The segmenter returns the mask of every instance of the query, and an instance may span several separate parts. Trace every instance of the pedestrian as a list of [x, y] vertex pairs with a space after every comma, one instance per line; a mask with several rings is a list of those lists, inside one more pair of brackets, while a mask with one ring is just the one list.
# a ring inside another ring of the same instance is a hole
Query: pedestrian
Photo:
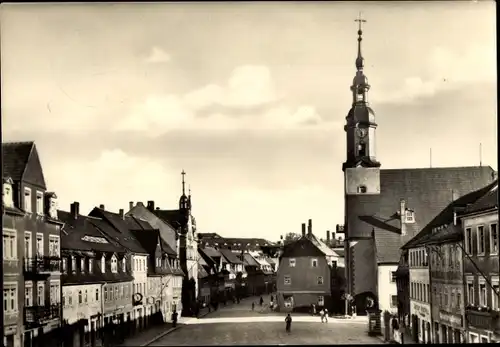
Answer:
[[255, 305], [254, 301], [253, 303], [252, 301], [252, 311], [254, 311]]
[[262, 306], [264, 301], [261, 295], [260, 300], [260, 306]]
[[325, 315], [325, 320], [327, 324], [328, 322], [328, 311], [325, 307], [324, 313]]
[[172, 314], [172, 318], [171, 316], [173, 326], [175, 329], [177, 322], [178, 315], [177, 311], [174, 311]]
[[291, 329], [291, 327], [292, 319], [290, 314], [289, 312], [286, 318], [285, 317], [286, 327], [286, 332], [290, 333]]
[[324, 313], [325, 313], [323, 309], [321, 309], [321, 311], [319, 312], [321, 319], [322, 324], [324, 321]]
[[312, 304], [312, 312], [314, 316], [316, 313], [316, 308], [315, 304]]

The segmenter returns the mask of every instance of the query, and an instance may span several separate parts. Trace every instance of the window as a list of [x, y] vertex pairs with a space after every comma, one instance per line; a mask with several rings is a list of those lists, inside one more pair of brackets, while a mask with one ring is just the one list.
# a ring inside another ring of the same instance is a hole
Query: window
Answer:
[[25, 231], [24, 244], [24, 254], [25, 258], [30, 259], [32, 258], [32, 233], [29, 231]]
[[452, 289], [450, 301], [450, 305], [453, 309], [454, 308], [456, 303], [455, 296], [455, 291], [453, 290]]
[[469, 333], [469, 341], [467, 342], [472, 343], [478, 343], [478, 336], [477, 334]]
[[84, 273], [86, 269], [85, 263], [85, 259], [86, 258], [82, 257], [80, 259], [80, 272], [83, 273]]
[[24, 209], [25, 211], [30, 213], [32, 212], [31, 195], [31, 189], [26, 187], [25, 186], [24, 193]]
[[95, 261], [91, 258], [89, 258], [89, 260], [88, 265], [89, 263], [88, 269], [88, 273], [90, 273], [91, 274], [93, 270], [93, 261]]
[[118, 293], [119, 291], [118, 286], [115, 286], [114, 289], [114, 299], [117, 300], [119, 298]]
[[117, 260], [116, 256], [113, 255], [112, 259], [111, 260], [111, 271], [114, 273], [118, 272], [117, 271]]
[[50, 303], [52, 304], [59, 303], [60, 295], [60, 283], [57, 281], [51, 281], [50, 286]]
[[55, 235], [50, 235], [49, 238], [49, 256], [54, 257], [59, 257], [60, 253], [60, 249], [59, 236]]
[[392, 308], [396, 308], [398, 305], [398, 300], [397, 295], [391, 295], [390, 302], [391, 302], [391, 306]]
[[472, 254], [473, 249], [472, 238], [472, 229], [470, 228], [466, 228], [465, 231], [465, 238], [466, 244], [465, 242], [466, 249], [465, 249], [468, 254]]
[[286, 275], [284, 277], [284, 284], [287, 285], [291, 285], [291, 277]]
[[317, 284], [319, 285], [322, 285], [324, 282], [323, 276], [318, 276], [317, 280]]
[[468, 281], [467, 286], [467, 296], [468, 304], [470, 305], [474, 305], [475, 302], [474, 297], [474, 287], [472, 279], [471, 281]]
[[43, 192], [37, 191], [36, 196], [36, 212], [38, 215], [42, 215], [44, 214], [43, 201]]
[[499, 281], [497, 277], [496, 279], [492, 279], [492, 306], [491, 308], [498, 311], [499, 309]]
[[101, 261], [101, 269], [102, 273], [105, 273], [105, 258], [106, 257], [102, 256]]
[[84, 293], [84, 302], [87, 303], [88, 301], [88, 290], [86, 289]]
[[67, 262], [67, 258], [66, 257], [62, 259], [62, 269], [63, 273], [67, 273], [67, 266], [68, 266]]
[[391, 282], [395, 283], [397, 281], [397, 277], [396, 273], [397, 272], [391, 271]]
[[120, 287], [120, 297], [121, 299], [124, 298], [124, 288], [122, 284]]
[[312, 259], [311, 262], [311, 266], [314, 267], [314, 268], [318, 266], [318, 260], [316, 259]]
[[477, 229], [477, 237], [478, 255], [484, 255], [486, 246], [485, 242], [486, 240], [485, 235], [485, 231], [483, 226], [478, 226]]
[[122, 263], [122, 270], [125, 274], [126, 270], [126, 260], [127, 259], [123, 258]]
[[33, 284], [29, 282], [25, 282], [25, 306], [28, 307], [32, 307], [33, 305]]
[[108, 301], [108, 292], [107, 287], [104, 287], [104, 300], [107, 301]]
[[405, 223], [414, 223], [415, 219], [414, 218], [414, 211], [410, 210], [406, 210], [405, 213]]
[[357, 192], [361, 194], [366, 193], [367, 191], [367, 190], [366, 186], [362, 185], [363, 186], [358, 186], [357, 188]]
[[324, 301], [324, 296], [318, 296], [318, 306], [324, 306], [325, 302]]
[[289, 267], [295, 267], [296, 265], [296, 259], [292, 258], [290, 259], [289, 260]]
[[459, 291], [457, 291], [456, 296], [456, 306], [457, 308], [461, 308], [462, 307], [462, 303], [461, 292]]
[[43, 282], [39, 282], [37, 285], [37, 300], [38, 306], [44, 306], [45, 292], [45, 286]]
[[[366, 144], [361, 142], [358, 145], [358, 156], [362, 157], [366, 156]], [[366, 190], [366, 187], [365, 188]]]
[[12, 207], [13, 203], [12, 192], [12, 188], [13, 182], [11, 178], [7, 178], [7, 179], [3, 181], [3, 202], [5, 206]]
[[4, 296], [4, 313], [10, 314], [18, 312], [17, 297], [17, 283], [13, 282], [9, 283], [8, 282], [4, 282], [4, 286], [3, 290]]
[[36, 257], [43, 257], [44, 255], [43, 234], [41, 233], [36, 233]]
[[76, 258], [75, 256], [71, 256], [71, 261], [72, 265], [71, 263], [72, 269], [72, 273], [75, 273], [76, 271]]
[[498, 246], [499, 241], [499, 237], [498, 233], [497, 224], [491, 224], [490, 227], [490, 254], [498, 254], [498, 250], [499, 244]]
[[488, 337], [484, 336], [481, 336], [481, 342], [482, 344], [486, 344], [489, 343]]
[[68, 291], [68, 305], [71, 306], [72, 306], [73, 302], [72, 301], [72, 291]]
[[484, 282], [480, 282], [479, 285], [479, 305], [484, 307], [487, 306], [487, 298], [486, 285]]
[[82, 304], [83, 300], [82, 290], [79, 290], [78, 293], [78, 303], [81, 304]]
[[17, 241], [16, 243], [17, 237], [16, 238], [17, 233], [16, 230], [9, 230], [3, 229], [3, 256], [4, 260], [17, 260]]

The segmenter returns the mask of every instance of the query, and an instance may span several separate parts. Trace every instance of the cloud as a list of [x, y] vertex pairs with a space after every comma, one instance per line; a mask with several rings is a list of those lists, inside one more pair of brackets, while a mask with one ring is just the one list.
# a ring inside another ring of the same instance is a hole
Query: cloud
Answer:
[[153, 47], [149, 55], [145, 60], [148, 63], [162, 63], [169, 62], [171, 58], [170, 55], [160, 48], [155, 46], [156, 47]]
[[127, 116], [115, 126], [115, 131], [130, 131], [147, 133], [151, 136], [158, 136], [172, 130], [187, 129], [195, 130], [200, 129], [213, 130], [256, 129], [272, 129], [291, 128], [320, 123], [321, 119], [314, 107], [305, 105], [293, 106], [285, 105], [274, 85], [269, 69], [264, 66], [256, 66], [250, 65], [234, 68], [225, 86], [210, 84], [182, 95], [171, 94], [167, 95], [160, 94], [150, 95], [141, 102], [134, 105]]
[[492, 82], [496, 83], [496, 74], [492, 73], [495, 69], [496, 64], [495, 55], [495, 49], [494, 45], [485, 46], [483, 45], [474, 45], [461, 52], [441, 47], [436, 47], [430, 52], [428, 56], [421, 59], [425, 62], [426, 69], [420, 75], [402, 76], [399, 80], [391, 81], [392, 86], [378, 86], [371, 91], [372, 99], [375, 102], [392, 103], [413, 103], [423, 98], [432, 97], [439, 93], [448, 91], [461, 89], [473, 84], [488, 84]]
[[[68, 209], [71, 202], [67, 198], [87, 203], [84, 208], [91, 208], [105, 202], [107, 209], [116, 210], [128, 207], [124, 205], [129, 201], [147, 199], [151, 197], [163, 195], [167, 196], [178, 189], [175, 185], [179, 183], [180, 178], [172, 173], [166, 165], [161, 160], [135, 156], [131, 156], [119, 149], [103, 150], [98, 157], [91, 160], [67, 160], [59, 166], [45, 166], [44, 169], [55, 184], [55, 188], [65, 192], [60, 195], [62, 209]], [[82, 184], [74, 184], [79, 182]]]

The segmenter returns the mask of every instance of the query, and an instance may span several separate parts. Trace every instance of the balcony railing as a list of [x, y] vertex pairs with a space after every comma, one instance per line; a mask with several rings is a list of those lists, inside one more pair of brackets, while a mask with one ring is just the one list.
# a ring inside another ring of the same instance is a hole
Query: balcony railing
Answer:
[[479, 310], [478, 308], [474, 307], [467, 307], [466, 312], [466, 316], [468, 324], [480, 329], [493, 330], [498, 319], [498, 312], [488, 309], [483, 309]]
[[60, 318], [61, 314], [61, 304], [53, 304], [49, 305], [39, 306], [24, 307], [24, 324], [30, 326], [40, 326], [51, 320]]
[[40, 274], [61, 271], [61, 258], [53, 256], [43, 256], [45, 257], [25, 258], [24, 260], [23, 267], [24, 273], [29, 274]]

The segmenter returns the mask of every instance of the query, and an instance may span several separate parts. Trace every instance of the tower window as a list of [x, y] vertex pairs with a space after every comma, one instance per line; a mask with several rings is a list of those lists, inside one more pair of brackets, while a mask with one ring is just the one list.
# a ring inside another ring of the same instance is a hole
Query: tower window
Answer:
[[360, 157], [366, 156], [366, 144], [364, 142], [360, 142], [358, 145], [358, 156], [362, 156]]
[[362, 185], [360, 186], [358, 186], [357, 191], [359, 193], [366, 193], [367, 191], [367, 190], [366, 186]]

